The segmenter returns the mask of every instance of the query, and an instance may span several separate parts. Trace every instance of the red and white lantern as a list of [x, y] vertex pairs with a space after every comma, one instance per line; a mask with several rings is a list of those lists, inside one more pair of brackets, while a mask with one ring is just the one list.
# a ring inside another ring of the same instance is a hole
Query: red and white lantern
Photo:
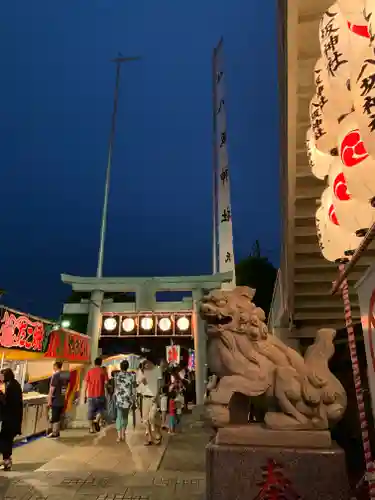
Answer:
[[313, 136], [313, 133], [311, 129], [308, 129], [306, 136], [306, 145], [308, 158], [310, 167], [313, 175], [319, 179], [324, 180], [329, 173], [330, 168], [332, 164], [336, 157], [329, 154], [323, 153], [317, 149]]
[[337, 0], [338, 7], [339, 7], [346, 21], [352, 25], [357, 26], [362, 26], [366, 25], [366, 23], [363, 12], [364, 10], [365, 4], [364, 0]]
[[372, 203], [375, 196], [375, 161], [368, 153], [361, 135], [358, 124], [354, 119], [353, 114], [343, 119], [340, 125], [338, 144], [339, 154], [343, 167], [343, 171], [350, 194], [356, 199], [365, 203]]
[[[350, 19], [346, 18], [339, 6], [337, 2], [328, 9], [322, 17], [319, 28], [321, 52], [324, 63], [327, 70], [328, 80], [333, 93], [338, 99], [340, 95], [347, 94], [350, 89], [351, 65], [358, 59], [358, 55], [369, 46], [369, 34], [364, 15], [360, 13], [359, 17], [353, 14]], [[359, 13], [357, 2], [355, 12]]]
[[170, 345], [166, 347], [166, 359], [168, 364], [174, 365], [178, 365], [180, 362], [180, 346], [178, 345]]
[[368, 31], [367, 35], [368, 35], [370, 42], [371, 45], [374, 46], [375, 38], [375, 0], [365, 0], [364, 3], [364, 9], [363, 14], [367, 25]]
[[324, 62], [330, 84], [338, 91], [342, 93], [346, 83], [350, 77], [350, 73], [348, 55], [348, 39], [349, 31], [347, 22], [343, 16], [336, 2], [324, 13], [321, 19], [319, 27], [319, 38], [321, 50], [321, 54]]
[[316, 213], [316, 224], [319, 243], [323, 257], [332, 262], [339, 262], [343, 263], [349, 261], [351, 257], [362, 240], [354, 234], [347, 231], [341, 227], [337, 217], [333, 203], [331, 190], [328, 187], [324, 192], [321, 199], [321, 204]]
[[334, 119], [327, 119], [322, 109], [319, 96], [315, 95], [310, 103], [310, 124], [313, 138], [316, 148], [323, 153], [328, 154], [337, 147], [338, 120]]
[[354, 233], [358, 236], [364, 236], [375, 221], [375, 210], [370, 204], [366, 204], [355, 199], [351, 194], [348, 189], [347, 183], [343, 172], [343, 168], [340, 159], [337, 158], [331, 167], [329, 174], [329, 183], [332, 193], [332, 200], [336, 215], [340, 226], [349, 232]]
[[366, 51], [362, 51], [361, 55], [356, 62], [352, 66], [352, 71], [353, 75], [351, 81], [351, 88], [355, 110], [354, 115], [364, 143], [369, 154], [375, 156], [375, 55], [373, 47], [367, 47]]
[[339, 92], [334, 82], [330, 81], [327, 71], [325, 61], [322, 56], [317, 62], [314, 69], [314, 81], [316, 89], [316, 97], [320, 104], [324, 121], [330, 127], [329, 131], [331, 135], [337, 132], [338, 122], [341, 116], [348, 114], [352, 110], [353, 104], [349, 88], [349, 85], [345, 85], [343, 82], [339, 82], [340, 87]]

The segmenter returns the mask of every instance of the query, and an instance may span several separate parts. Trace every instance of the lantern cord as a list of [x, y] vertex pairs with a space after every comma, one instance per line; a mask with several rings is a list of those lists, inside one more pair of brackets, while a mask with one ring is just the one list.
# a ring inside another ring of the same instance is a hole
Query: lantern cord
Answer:
[[375, 222], [368, 231], [364, 237], [359, 247], [358, 247], [349, 263], [345, 266], [343, 266], [343, 272], [339, 275], [338, 279], [334, 282], [331, 290], [331, 294], [334, 295], [340, 288], [343, 283], [347, 278], [349, 274], [354, 267], [357, 263], [362, 255], [367, 249], [375, 237]]
[[356, 342], [352, 320], [351, 305], [349, 295], [348, 283], [346, 277], [343, 277], [346, 268], [342, 263], [339, 267], [340, 276], [342, 277], [341, 284], [341, 289], [344, 306], [346, 327], [348, 336], [348, 343], [352, 367], [354, 382], [356, 398], [359, 416], [366, 471], [366, 478], [368, 483], [369, 495], [369, 499], [375, 500], [375, 469], [372, 457], [371, 445], [370, 443], [368, 429], [369, 428], [365, 410], [362, 385], [356, 346]]

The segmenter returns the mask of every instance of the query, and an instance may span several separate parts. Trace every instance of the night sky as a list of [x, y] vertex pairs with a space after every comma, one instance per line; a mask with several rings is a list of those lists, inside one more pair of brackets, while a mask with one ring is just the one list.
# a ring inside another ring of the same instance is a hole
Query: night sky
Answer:
[[60, 282], [60, 272], [94, 276], [96, 269], [103, 190], [115, 75], [115, 68], [109, 61], [120, 52], [126, 56], [140, 55], [144, 60], [123, 65], [117, 132], [114, 154], [104, 275], [143, 276], [211, 273], [212, 84], [211, 77], [211, 51], [223, 34], [226, 61], [229, 156], [231, 167], [235, 253], [237, 261], [249, 253], [255, 239], [259, 239], [264, 252], [277, 266], [279, 247], [279, 180], [276, 18], [274, 1], [236, 0], [193, 0], [189, 2], [166, 0], [70, 0], [63, 2], [47, 0], [2, 2], [0, 40], [2, 67], [0, 86], [1, 112], [1, 190], [2, 204], [0, 258], [0, 288], [7, 289], [4, 303], [22, 311], [55, 318], [60, 312], [63, 300], [71, 291]]

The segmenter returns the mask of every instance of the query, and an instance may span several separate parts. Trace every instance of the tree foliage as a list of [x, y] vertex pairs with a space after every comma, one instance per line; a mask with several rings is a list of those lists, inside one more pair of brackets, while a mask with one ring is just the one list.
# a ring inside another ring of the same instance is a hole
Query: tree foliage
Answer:
[[277, 275], [277, 270], [268, 259], [268, 258], [261, 255], [260, 246], [257, 240], [250, 255], [241, 261], [235, 266], [236, 278], [236, 284], [239, 286], [248, 286], [257, 290], [254, 299], [254, 303], [265, 311], [267, 317], [268, 316], [272, 301], [274, 286]]

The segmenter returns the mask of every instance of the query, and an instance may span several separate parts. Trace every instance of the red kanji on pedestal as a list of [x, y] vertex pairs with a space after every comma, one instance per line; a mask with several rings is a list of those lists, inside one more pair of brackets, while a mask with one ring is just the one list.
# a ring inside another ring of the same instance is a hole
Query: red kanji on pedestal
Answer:
[[298, 500], [302, 498], [295, 492], [290, 482], [283, 474], [282, 467], [273, 460], [268, 458], [267, 465], [268, 466], [262, 467], [262, 472], [263, 480], [257, 484], [261, 489], [258, 494], [254, 497], [254, 500]]

